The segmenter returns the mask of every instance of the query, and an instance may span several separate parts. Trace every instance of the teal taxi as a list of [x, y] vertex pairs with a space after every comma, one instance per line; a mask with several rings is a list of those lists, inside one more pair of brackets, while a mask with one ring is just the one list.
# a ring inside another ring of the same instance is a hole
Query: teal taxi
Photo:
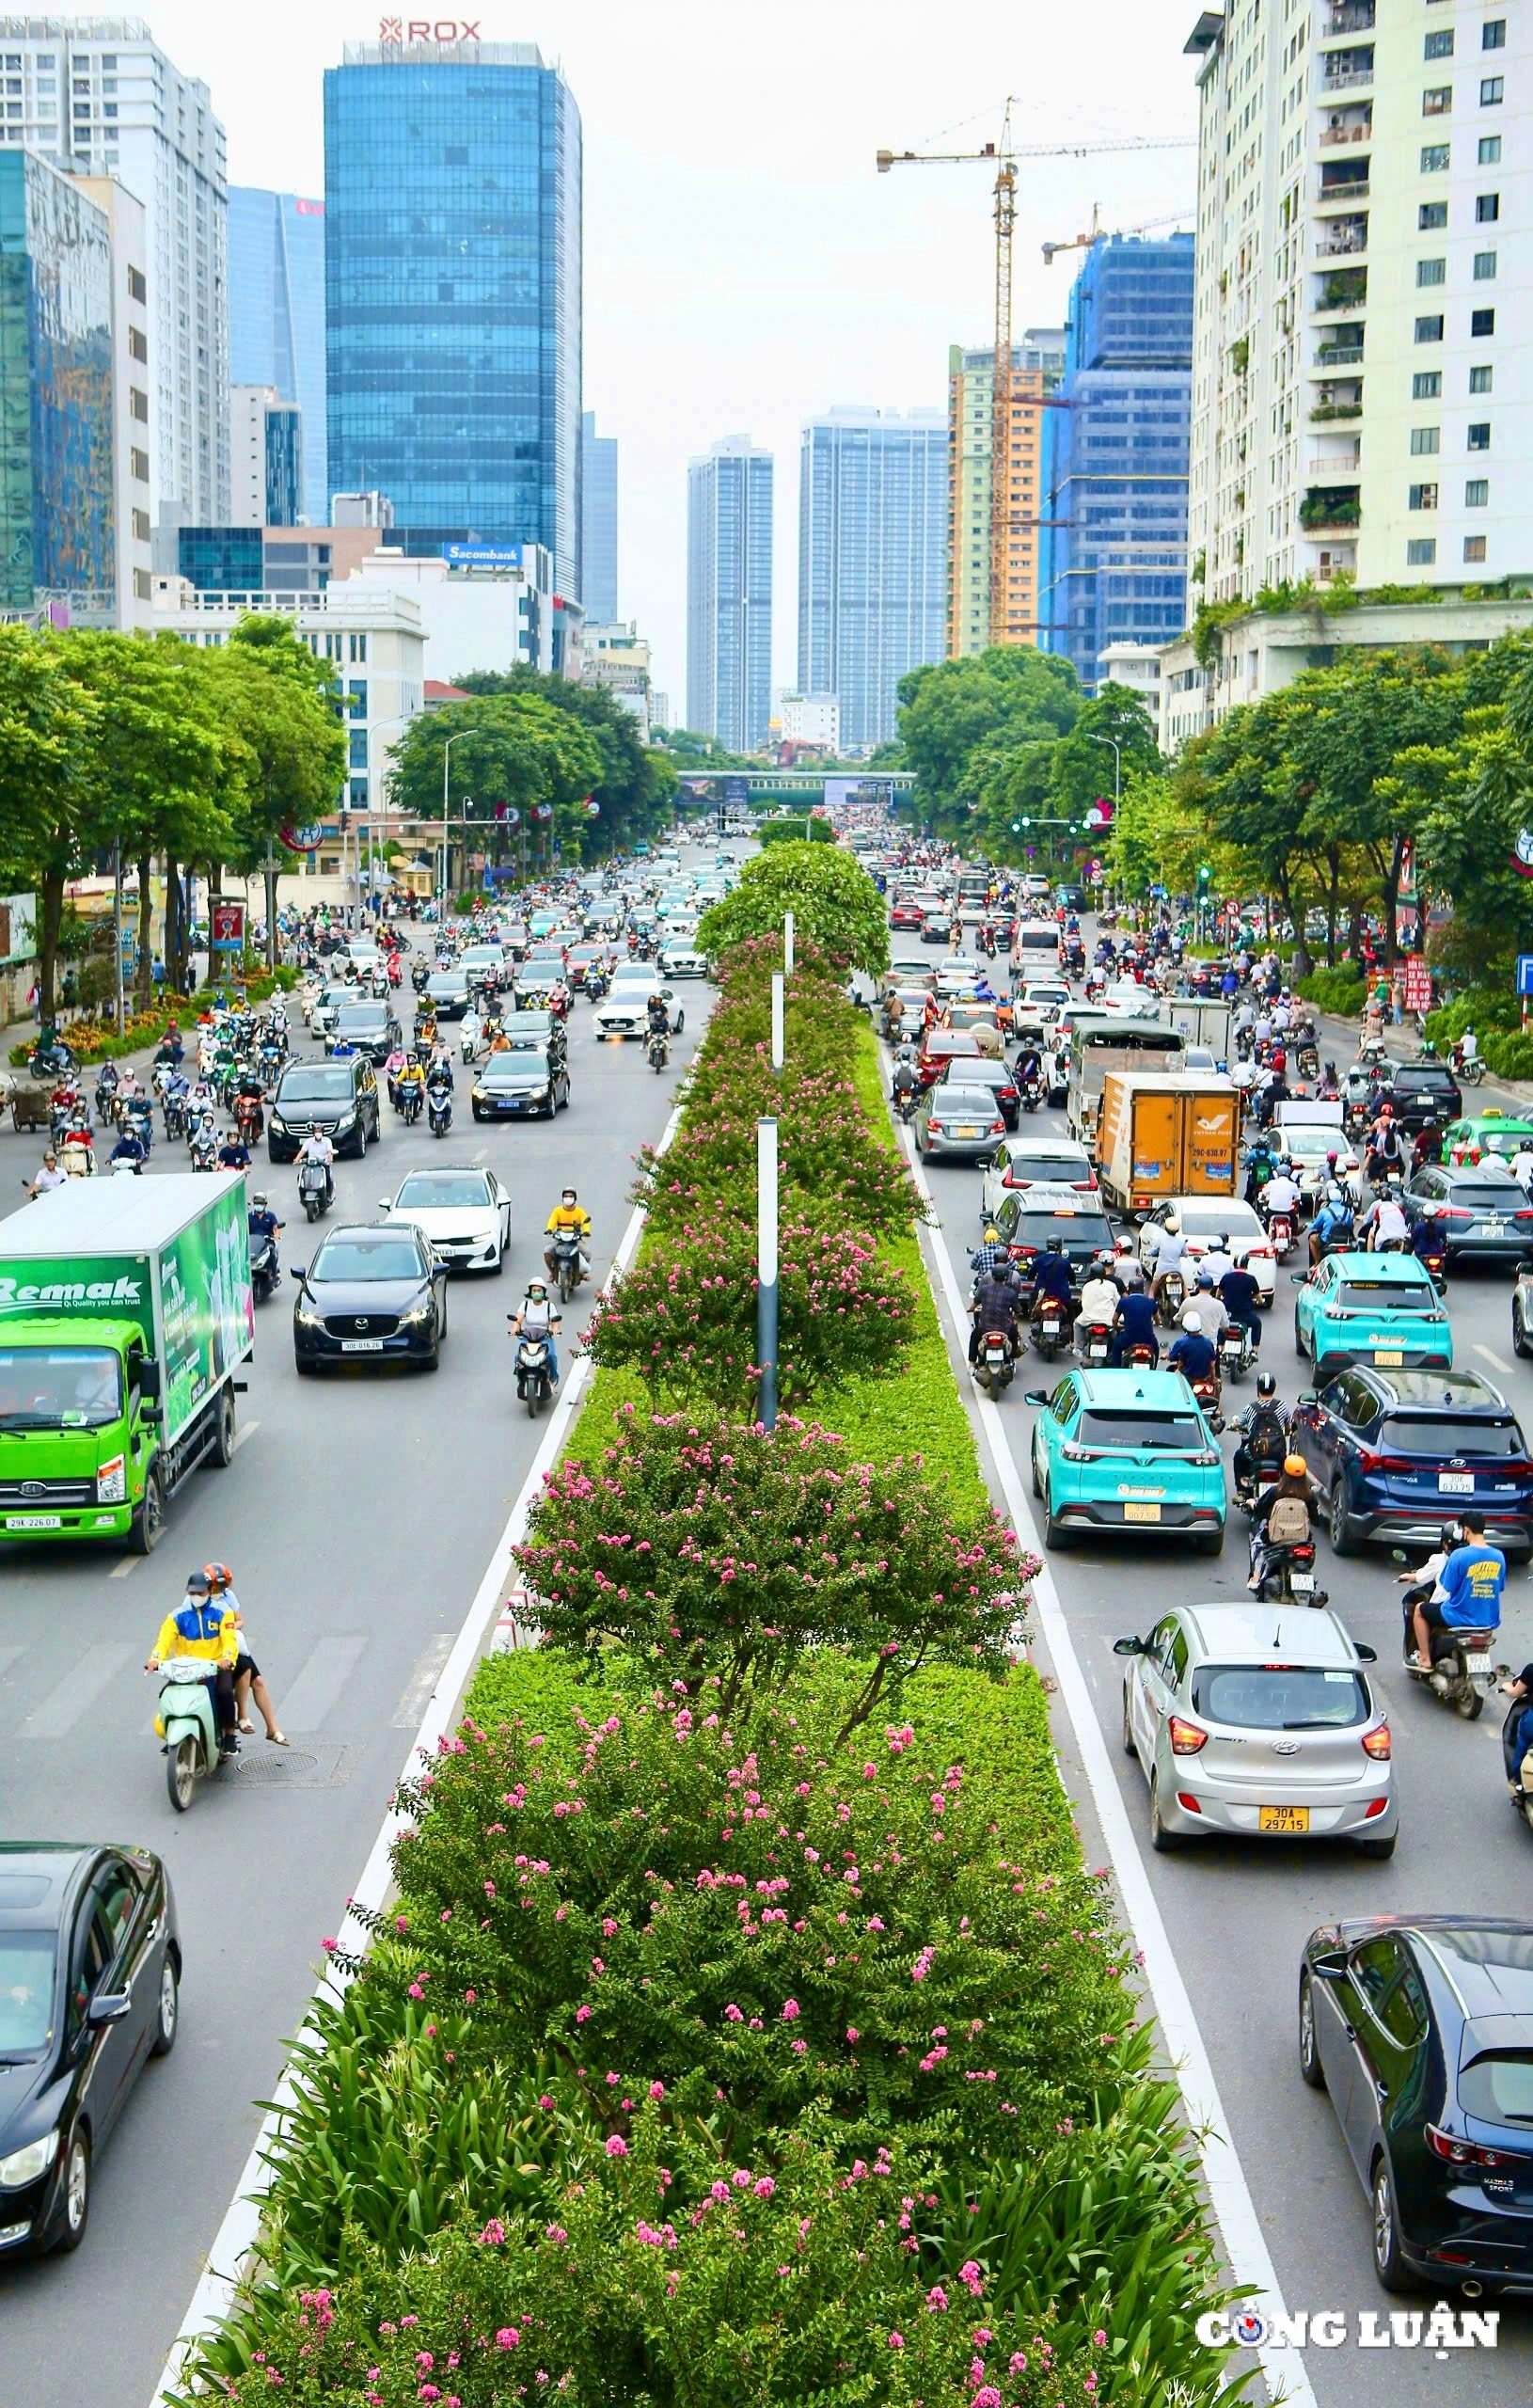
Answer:
[[1448, 1317], [1426, 1267], [1411, 1254], [1345, 1251], [1330, 1255], [1306, 1275], [1294, 1275], [1301, 1283], [1295, 1304], [1295, 1344], [1299, 1356], [1328, 1371], [1363, 1362], [1389, 1370], [1450, 1369], [1453, 1339]]
[[1219, 1443], [1179, 1371], [1112, 1369], [1070, 1371], [1051, 1391], [1029, 1391], [1028, 1402], [1039, 1406], [1032, 1441], [1033, 1492], [1044, 1501], [1046, 1545], [1063, 1548], [1083, 1532], [1140, 1537], [1191, 1537], [1201, 1553], [1218, 1555], [1223, 1545], [1226, 1511], [1225, 1469]]

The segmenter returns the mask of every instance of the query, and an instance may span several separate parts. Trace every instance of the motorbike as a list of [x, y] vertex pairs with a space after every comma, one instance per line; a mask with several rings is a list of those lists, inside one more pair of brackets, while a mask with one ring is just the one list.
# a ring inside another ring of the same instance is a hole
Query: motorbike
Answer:
[[1283, 1454], [1260, 1457], [1242, 1468], [1235, 1481], [1235, 1502], [1249, 1517], [1254, 1513], [1264, 1491], [1277, 1481], [1282, 1473]]
[[921, 1090], [918, 1083], [907, 1088], [895, 1090], [894, 1097], [895, 1107], [902, 1123], [909, 1124], [911, 1120], [920, 1100]]
[[451, 1092], [443, 1082], [434, 1082], [428, 1085], [426, 1098], [428, 1125], [434, 1137], [440, 1138], [447, 1134], [451, 1119]]
[[1287, 1544], [1271, 1549], [1259, 1594], [1264, 1601], [1274, 1597], [1284, 1603], [1322, 1608], [1328, 1602], [1328, 1592], [1317, 1587], [1315, 1541], [1309, 1540]]
[[1404, 1592], [1403, 1670], [1414, 1682], [1428, 1688], [1468, 1722], [1480, 1719], [1487, 1695], [1498, 1679], [1508, 1677], [1508, 1668], [1494, 1664], [1495, 1631], [1460, 1626], [1430, 1631], [1431, 1671], [1423, 1671], [1415, 1660], [1416, 1645], [1412, 1616], [1414, 1606], [1430, 1593], [1430, 1585], [1408, 1588]]
[[402, 1119], [406, 1127], [412, 1126], [419, 1117], [422, 1100], [422, 1088], [419, 1081], [412, 1080], [401, 1082], [398, 1105]]
[[1221, 1384], [1217, 1373], [1210, 1373], [1203, 1378], [1188, 1382], [1193, 1397], [1214, 1434], [1221, 1433], [1225, 1425], [1221, 1410]]
[[1279, 1262], [1287, 1262], [1292, 1253], [1295, 1243], [1295, 1230], [1293, 1215], [1286, 1210], [1272, 1212], [1267, 1221], [1267, 1235]]
[[1446, 1257], [1445, 1251], [1440, 1245], [1429, 1252], [1418, 1254], [1417, 1259], [1428, 1272], [1438, 1293], [1446, 1293]]
[[1178, 1326], [1185, 1303], [1186, 1288], [1184, 1275], [1178, 1269], [1167, 1270], [1162, 1284], [1158, 1305], [1158, 1316], [1163, 1327], [1170, 1329]]
[[1098, 1323], [1077, 1326], [1076, 1337], [1077, 1354], [1082, 1364], [1087, 1368], [1108, 1365], [1113, 1333], [1109, 1325]]
[[95, 1111], [98, 1122], [103, 1127], [111, 1125], [114, 1117], [114, 1108], [118, 1084], [115, 1074], [110, 1080], [103, 1074], [98, 1081], [94, 1093]]
[[194, 1172], [213, 1172], [217, 1167], [217, 1139], [199, 1132], [193, 1135], [190, 1148], [191, 1167]]
[[413, 990], [418, 995], [424, 993], [430, 973], [424, 958], [416, 960], [412, 965], [410, 975]]
[[1053, 1298], [1044, 1298], [1033, 1322], [1031, 1332], [1033, 1342], [1044, 1359], [1052, 1363], [1062, 1344], [1067, 1342], [1069, 1335], [1069, 1319], [1066, 1307]]
[[1003, 1330], [990, 1330], [981, 1334], [977, 1342], [974, 1362], [974, 1377], [993, 1402], [1011, 1384], [1015, 1371], [1015, 1348]]
[[1148, 1339], [1139, 1339], [1128, 1342], [1124, 1347], [1122, 1359], [1124, 1367], [1130, 1369], [1155, 1369], [1158, 1361], [1158, 1349], [1155, 1342]]
[[264, 1133], [264, 1116], [261, 1098], [242, 1093], [236, 1098], [235, 1110], [236, 1125], [241, 1136], [247, 1145], [253, 1145]]
[[575, 1293], [581, 1277], [581, 1249], [579, 1237], [574, 1229], [560, 1229], [555, 1232], [551, 1241], [551, 1249], [554, 1257], [556, 1284], [561, 1301], [567, 1303]]
[[535, 1418], [552, 1395], [547, 1340], [523, 1334], [518, 1340], [515, 1367], [516, 1390], [519, 1400], [525, 1402], [529, 1418]]
[[1222, 1376], [1232, 1381], [1239, 1379], [1250, 1366], [1254, 1352], [1250, 1329], [1242, 1323], [1234, 1323], [1224, 1332], [1219, 1344], [1219, 1361]]
[[59, 1151], [60, 1165], [69, 1177], [87, 1178], [94, 1175], [96, 1166], [92, 1136], [88, 1130], [76, 1127], [65, 1133]]
[[198, 1658], [179, 1658], [166, 1664], [154, 1726], [166, 1762], [166, 1784], [171, 1806], [180, 1814], [191, 1807], [198, 1781], [214, 1774], [227, 1757], [238, 1752], [235, 1742], [220, 1749], [212, 1689]]
[[259, 1304], [270, 1297], [280, 1278], [277, 1242], [274, 1236], [253, 1237], [251, 1244], [251, 1272], [254, 1301]]
[[327, 1166], [323, 1163], [299, 1160], [297, 1182], [299, 1200], [310, 1224], [314, 1223], [328, 1207], [331, 1197], [331, 1182]]
[[77, 1068], [75, 1055], [68, 1045], [57, 1041], [48, 1045], [38, 1044], [28, 1057], [28, 1073], [35, 1078], [57, 1078], [72, 1073]]
[[1022, 1085], [1021, 1098], [1023, 1108], [1030, 1113], [1035, 1112], [1044, 1101], [1044, 1089], [1042, 1078], [1036, 1071], [1027, 1077]]
[[[109, 1161], [108, 1166], [113, 1175], [121, 1174], [138, 1176], [142, 1174], [143, 1164], [141, 1158], [135, 1155], [114, 1156]], [[194, 1164], [194, 1169], [204, 1166]], [[206, 1166], [211, 1168], [214, 1165], [211, 1163]]]
[[268, 1039], [259, 1050], [258, 1073], [263, 1085], [274, 1084], [280, 1074], [284, 1056], [282, 1047], [274, 1039]]
[[172, 1096], [166, 1099], [164, 1107], [165, 1125], [167, 1142], [184, 1138], [187, 1129], [187, 1120], [185, 1103], [181, 1098]]
[[1478, 1085], [1482, 1083], [1485, 1073], [1485, 1065], [1478, 1055], [1465, 1058], [1460, 1047], [1455, 1046], [1451, 1058], [1451, 1067], [1455, 1076], [1462, 1085]]
[[658, 1076], [666, 1068], [669, 1061], [669, 1038], [664, 1031], [656, 1028], [650, 1031], [646, 1040], [646, 1056], [653, 1070]]

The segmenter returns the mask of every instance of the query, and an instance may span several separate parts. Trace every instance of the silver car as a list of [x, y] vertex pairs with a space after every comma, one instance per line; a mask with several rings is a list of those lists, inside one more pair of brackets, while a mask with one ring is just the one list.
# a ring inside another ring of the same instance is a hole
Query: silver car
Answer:
[[1114, 1652], [1128, 1659], [1123, 1685], [1123, 1745], [1142, 1765], [1149, 1781], [1151, 1846], [1162, 1852], [1200, 1835], [1349, 1838], [1368, 1857], [1390, 1857], [1399, 1829], [1388, 1722], [1364, 1667], [1376, 1661], [1374, 1650], [1355, 1642], [1330, 1610], [1251, 1602], [1182, 1606], [1161, 1619], [1147, 1638], [1120, 1638]]

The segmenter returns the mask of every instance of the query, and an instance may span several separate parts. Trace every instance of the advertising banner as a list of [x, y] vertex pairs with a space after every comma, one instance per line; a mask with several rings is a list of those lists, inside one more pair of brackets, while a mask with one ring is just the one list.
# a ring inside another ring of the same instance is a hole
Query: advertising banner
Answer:
[[0, 897], [0, 964], [30, 961], [36, 955], [35, 917], [36, 898], [31, 893]]
[[892, 800], [893, 789], [889, 780], [875, 777], [828, 776], [824, 782], [824, 799], [827, 809], [834, 811], [845, 807], [888, 805]]
[[1406, 1008], [1414, 1013], [1430, 1011], [1432, 1006], [1432, 975], [1425, 960], [1419, 954], [1409, 958], [1406, 963]]
[[161, 1312], [165, 1354], [162, 1373], [166, 1435], [171, 1438], [185, 1426], [209, 1394], [251, 1350], [254, 1329], [245, 1189], [240, 1181], [214, 1197], [210, 1208], [165, 1249], [161, 1260]]
[[0, 1256], [0, 1341], [8, 1326], [43, 1316], [106, 1318], [136, 1322], [142, 1329], [147, 1352], [152, 1353], [155, 1345], [151, 1270], [148, 1257], [82, 1255], [75, 1257], [24, 1257], [8, 1260]]
[[245, 907], [244, 901], [220, 897], [213, 903], [211, 912], [211, 936], [213, 950], [243, 951], [245, 943]]

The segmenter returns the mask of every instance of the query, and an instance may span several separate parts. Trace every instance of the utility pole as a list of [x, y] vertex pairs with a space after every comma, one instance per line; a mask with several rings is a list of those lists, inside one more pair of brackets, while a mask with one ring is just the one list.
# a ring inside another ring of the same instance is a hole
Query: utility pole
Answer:
[[758, 1325], [757, 1347], [760, 1375], [758, 1419], [765, 1430], [770, 1434], [776, 1427], [779, 1324], [779, 1275], [778, 1242], [779, 1188], [778, 1123], [776, 1117], [762, 1117], [757, 1122], [758, 1224]]

